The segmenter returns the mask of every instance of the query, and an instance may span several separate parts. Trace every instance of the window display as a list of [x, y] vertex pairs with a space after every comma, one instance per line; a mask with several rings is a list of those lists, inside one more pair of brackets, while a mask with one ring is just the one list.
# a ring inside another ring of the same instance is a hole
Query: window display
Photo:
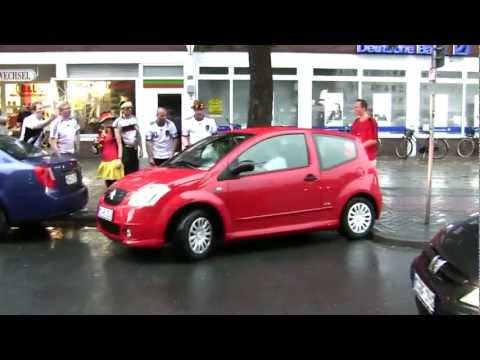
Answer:
[[[462, 127], [462, 84], [436, 84], [436, 94], [435, 109], [436, 113], [435, 118], [435, 127]], [[430, 96], [432, 93], [432, 89], [431, 84], [424, 84], [421, 84], [420, 123], [420, 126], [428, 125], [431, 111], [430, 106]]]
[[249, 80], [233, 80], [233, 123], [240, 125], [244, 128], [247, 127], [248, 116], [249, 98]]
[[203, 101], [207, 106], [207, 116], [214, 118], [219, 126], [229, 125], [230, 104], [229, 95], [229, 80], [199, 80], [199, 99]]
[[358, 98], [358, 83], [350, 81], [314, 81], [312, 93], [312, 127], [340, 127], [349, 125], [353, 122], [354, 118], [352, 109], [356, 99]]
[[379, 127], [386, 127], [405, 126], [406, 122], [406, 83], [366, 82], [362, 84], [362, 96], [367, 102], [370, 108], [369, 110], [377, 121]]
[[272, 126], [297, 126], [298, 122], [298, 88], [297, 81], [274, 81], [273, 98], [273, 117]]
[[117, 116], [120, 114], [120, 103], [128, 100], [135, 104], [135, 81], [79, 81], [74, 80], [70, 81], [61, 81], [57, 82], [57, 100], [65, 99], [70, 102], [72, 109], [72, 114], [79, 122], [81, 134], [91, 134], [96, 133], [99, 119], [103, 113], [111, 111]]

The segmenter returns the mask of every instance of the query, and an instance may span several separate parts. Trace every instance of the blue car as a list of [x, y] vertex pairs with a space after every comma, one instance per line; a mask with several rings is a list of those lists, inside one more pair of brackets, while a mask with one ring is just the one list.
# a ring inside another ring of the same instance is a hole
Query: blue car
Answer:
[[82, 181], [81, 171], [77, 160], [64, 157], [50, 156], [44, 151], [29, 144], [8, 136], [0, 135], [0, 240], [5, 240], [10, 226], [21, 226], [25, 224], [38, 223], [42, 221], [61, 216], [80, 210], [86, 206], [88, 199], [88, 191]]

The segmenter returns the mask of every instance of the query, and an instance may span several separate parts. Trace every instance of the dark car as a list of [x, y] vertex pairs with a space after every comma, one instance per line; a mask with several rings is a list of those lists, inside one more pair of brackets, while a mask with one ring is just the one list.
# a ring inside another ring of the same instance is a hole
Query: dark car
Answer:
[[0, 136], [0, 241], [6, 237], [10, 226], [20, 226], [39, 222], [74, 212], [84, 208], [88, 200], [88, 192], [82, 181], [81, 171], [77, 160], [64, 157], [50, 156], [42, 150], [29, 144], [8, 136]]
[[437, 315], [479, 315], [479, 213], [471, 216], [468, 220], [450, 225], [443, 229], [435, 235], [430, 244], [419, 257], [415, 259], [411, 267], [411, 276], [412, 284], [416, 297], [417, 308], [422, 315], [432, 314]]

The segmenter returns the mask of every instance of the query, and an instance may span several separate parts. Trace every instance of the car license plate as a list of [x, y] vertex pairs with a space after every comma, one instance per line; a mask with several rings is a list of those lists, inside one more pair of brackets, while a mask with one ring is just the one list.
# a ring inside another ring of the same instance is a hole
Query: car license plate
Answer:
[[417, 296], [431, 314], [433, 314], [435, 310], [435, 295], [426, 285], [419, 276], [415, 273], [414, 276], [414, 290]]
[[76, 184], [78, 180], [77, 175], [76, 173], [72, 173], [65, 176], [65, 180], [67, 185], [71, 185]]
[[105, 220], [112, 222], [113, 220], [113, 211], [112, 209], [108, 209], [100, 206], [98, 210], [98, 217]]

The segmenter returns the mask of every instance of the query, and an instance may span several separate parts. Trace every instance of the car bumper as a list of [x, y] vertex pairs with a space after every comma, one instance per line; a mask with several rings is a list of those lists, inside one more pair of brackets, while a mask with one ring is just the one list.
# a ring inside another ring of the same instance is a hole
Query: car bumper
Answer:
[[97, 217], [97, 230], [113, 241], [119, 242], [128, 247], [135, 248], [161, 248], [167, 243], [164, 235], [167, 223], [151, 209], [145, 208], [141, 209], [137, 209], [127, 206], [112, 206], [107, 204], [101, 199], [98, 205], [108, 209], [113, 210], [113, 218], [111, 222]]
[[[435, 303], [433, 315], [479, 315], [479, 311], [473, 307], [464, 304], [458, 300], [460, 296], [458, 296], [460, 285], [449, 283], [431, 274], [428, 268], [428, 260], [423, 254], [416, 258], [411, 266], [410, 277], [413, 288], [414, 275], [417, 274], [424, 283], [435, 295]], [[427, 315], [431, 313], [416, 294], [416, 303], [418, 311], [422, 315]]]
[[[88, 204], [88, 189], [84, 186], [68, 194], [43, 193], [37, 196], [30, 196], [18, 199], [19, 202], [25, 204], [21, 209], [17, 209], [17, 213], [12, 216], [13, 223], [32, 222], [48, 220], [64, 216], [83, 209]], [[38, 206], [28, 206], [28, 204], [38, 204]]]

